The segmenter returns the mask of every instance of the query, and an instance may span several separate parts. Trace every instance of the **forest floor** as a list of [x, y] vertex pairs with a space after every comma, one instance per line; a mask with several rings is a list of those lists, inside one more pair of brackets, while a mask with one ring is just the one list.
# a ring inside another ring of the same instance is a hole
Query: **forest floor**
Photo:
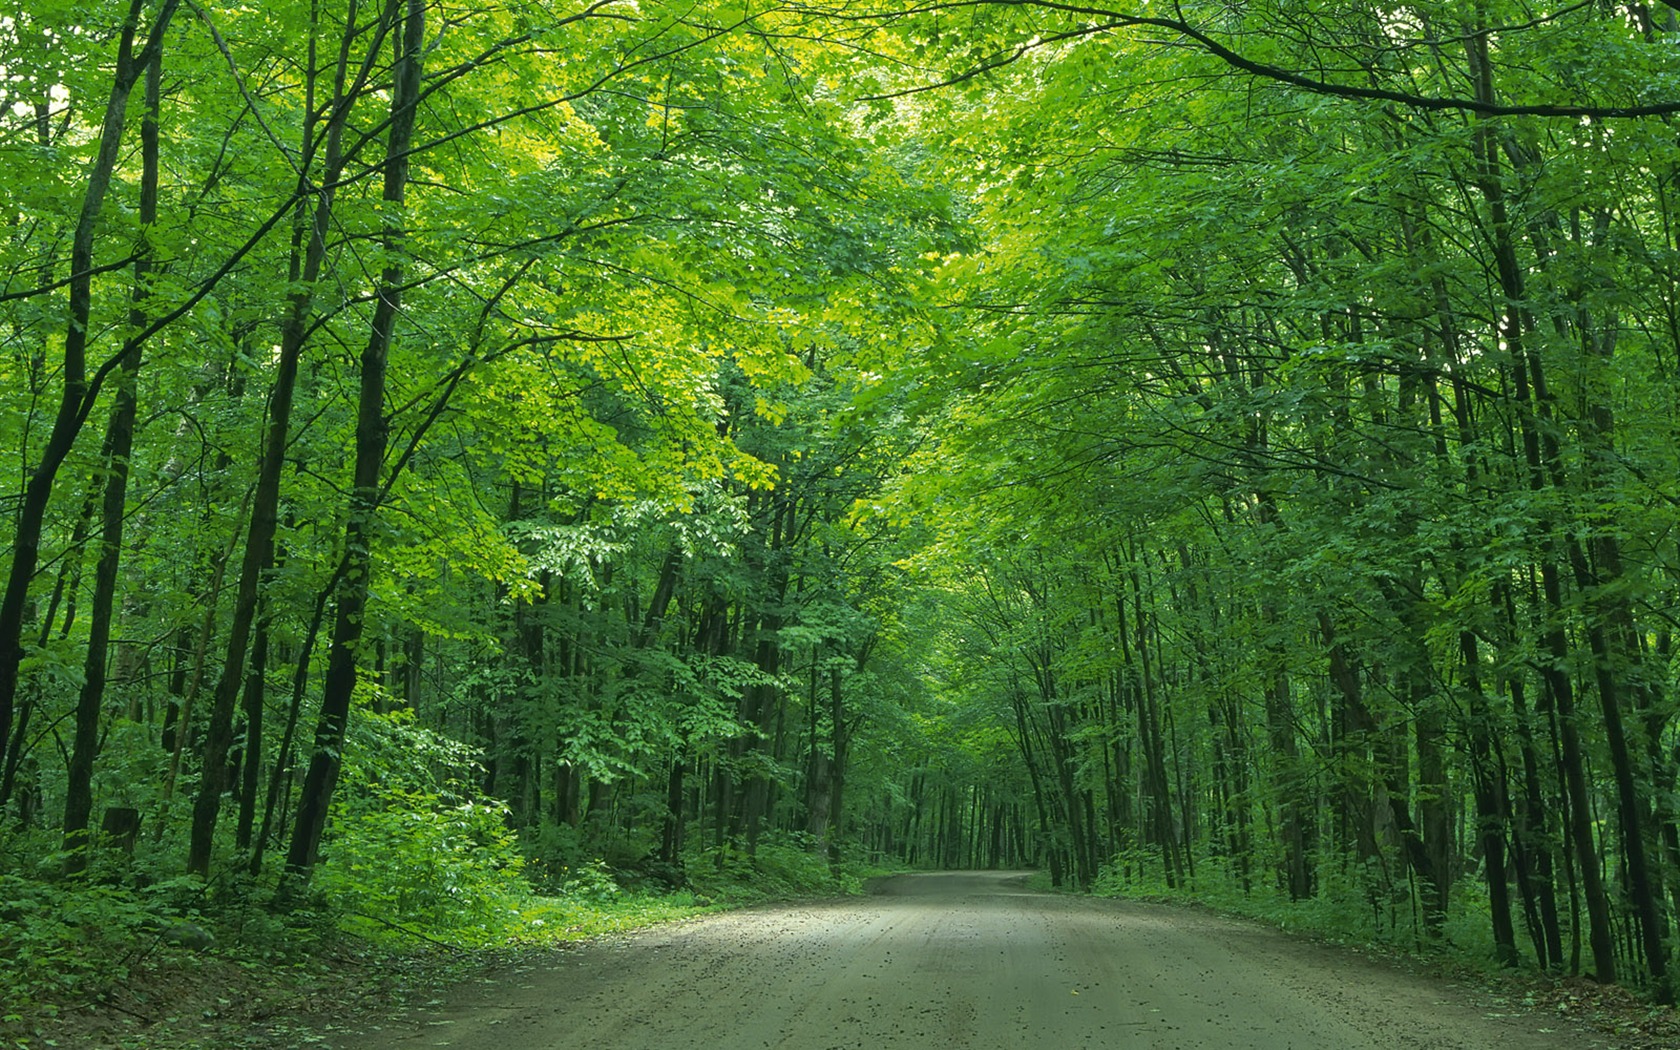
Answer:
[[1132, 1050], [1336, 1048], [1348, 1050], [1677, 1050], [1680, 1025], [1672, 1011], [1655, 1012], [1624, 991], [1583, 983], [1429, 972], [1423, 964], [1333, 945], [1196, 909], [1033, 891], [1022, 873], [948, 873], [888, 878], [869, 897], [761, 906], [601, 937], [572, 947], [468, 957], [442, 950], [397, 955], [336, 950], [280, 972], [183, 953], [150, 970], [146, 982], [10, 1047], [404, 1050], [445, 1046], [459, 1050], [721, 1050], [865, 1048], [869, 1050], [1120, 1047]]

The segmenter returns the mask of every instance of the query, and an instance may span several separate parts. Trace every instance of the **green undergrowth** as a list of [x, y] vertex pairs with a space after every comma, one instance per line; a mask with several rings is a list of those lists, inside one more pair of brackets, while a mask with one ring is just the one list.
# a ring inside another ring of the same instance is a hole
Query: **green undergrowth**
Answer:
[[344, 778], [332, 810], [331, 831], [307, 886], [279, 886], [271, 856], [259, 876], [246, 875], [252, 860], [222, 841], [208, 881], [182, 872], [184, 829], [170, 822], [119, 849], [104, 843], [90, 855], [87, 872], [69, 878], [56, 829], [0, 827], [0, 1050], [64, 1047], [151, 1050], [181, 1046], [268, 1046], [309, 1042], [272, 1032], [288, 1018], [351, 1016], [387, 1006], [413, 989], [444, 984], [512, 952], [544, 949], [590, 937], [770, 900], [855, 894], [876, 870], [854, 860], [830, 867], [818, 843], [799, 835], [765, 836], [751, 851], [735, 844], [689, 853], [678, 866], [653, 860], [651, 840], [616, 840], [609, 858], [584, 829], [513, 830], [506, 805], [481, 794], [476, 752], [419, 726], [408, 712], [379, 713], [363, 708], [351, 722]]
[[1257, 871], [1245, 887], [1240, 877], [1217, 859], [1198, 860], [1196, 875], [1169, 886], [1157, 855], [1132, 855], [1104, 867], [1091, 891], [1097, 896], [1155, 900], [1200, 906], [1332, 942], [1381, 949], [1443, 961], [1487, 973], [1497, 969], [1485, 888], [1476, 879], [1462, 878], [1454, 885], [1452, 908], [1439, 931], [1427, 931], [1413, 894], [1380, 890], [1381, 880], [1357, 868], [1320, 870], [1315, 896], [1296, 902]]
[[789, 846], [761, 846], [755, 855], [736, 850], [708, 851], [689, 864], [683, 886], [654, 889], [641, 884], [635, 873], [618, 873], [595, 861], [568, 871], [559, 892], [545, 894], [510, 885], [475, 903], [470, 916], [433, 915], [418, 921], [401, 921], [357, 910], [345, 911], [340, 922], [345, 930], [385, 946], [419, 940], [463, 950], [551, 946], [607, 933], [621, 932], [716, 911], [781, 900], [860, 894], [866, 881], [889, 870], [854, 861], [830, 867], [821, 857]]
[[[1412, 894], [1390, 884], [1386, 893], [1380, 871], [1321, 867], [1314, 897], [1292, 902], [1286, 892], [1256, 876], [1245, 889], [1239, 876], [1214, 858], [1199, 859], [1195, 876], [1169, 887], [1158, 856], [1140, 852], [1118, 858], [1102, 870], [1091, 891], [1097, 896], [1192, 906], [1258, 922], [1323, 942], [1351, 946], [1374, 955], [1407, 960], [1439, 975], [1480, 986], [1498, 1008], [1549, 1014], [1602, 1031], [1622, 1050], [1666, 1050], [1680, 1046], [1680, 1020], [1673, 1008], [1656, 1006], [1633, 990], [1540, 970], [1529, 953], [1516, 967], [1501, 966], [1496, 959], [1484, 883], [1468, 876], [1455, 884], [1449, 915], [1438, 932], [1426, 932]], [[1517, 932], [1519, 952], [1531, 951], [1520, 925]]]
[[475, 750], [423, 727], [404, 709], [384, 713], [358, 707], [351, 726], [345, 788], [334, 808], [334, 836], [311, 886], [322, 906], [340, 916], [344, 928], [379, 943], [418, 939], [466, 950], [525, 944], [548, 944], [670, 920], [712, 909], [781, 898], [856, 893], [871, 870], [855, 861], [830, 866], [817, 842], [802, 834], [767, 834], [749, 850], [734, 842], [688, 853], [675, 865], [655, 860], [659, 824], [651, 823], [638, 833], [605, 833], [593, 825], [546, 824], [515, 833], [505, 804], [476, 790], [482, 773]]
[[[363, 1017], [401, 1005], [520, 953], [771, 900], [852, 895], [881, 870], [854, 861], [832, 867], [800, 842], [769, 842], [753, 853], [731, 848], [692, 855], [673, 886], [594, 861], [555, 871], [540, 892], [524, 877], [515, 839], [496, 834], [493, 842], [430, 851], [409, 849], [386, 854], [384, 866], [352, 866], [357, 850], [342, 847], [319, 870], [308, 891], [277, 911], [270, 881], [152, 877], [133, 860], [96, 866], [88, 879], [66, 880], [50, 864], [32, 869], [0, 862], [0, 1049], [62, 1047], [167, 1050], [178, 1047], [251, 1047], [309, 1043], [311, 1026], [333, 1026], [335, 1017]], [[0, 857], [29, 856], [14, 833], [0, 845]]]

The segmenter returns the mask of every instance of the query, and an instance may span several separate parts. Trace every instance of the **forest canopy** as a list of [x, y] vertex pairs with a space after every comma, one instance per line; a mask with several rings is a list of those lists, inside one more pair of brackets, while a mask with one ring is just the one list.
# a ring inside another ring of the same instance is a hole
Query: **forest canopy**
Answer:
[[696, 873], [816, 862], [1036, 868], [1077, 889], [1165, 892], [1309, 915], [1361, 937], [1465, 946], [1500, 962], [1624, 982], [1667, 1001], [1680, 905], [1680, 736], [1674, 640], [1680, 579], [1680, 135], [1677, 9], [1644, 4], [1052, 3], [1041, 0], [817, 4], [355, 0], [230, 5], [148, 0], [96, 12], [29, 0], [0, 23], [0, 949], [68, 892], [126, 886], [157, 911], [260, 899], [493, 938], [496, 894], [692, 884]]

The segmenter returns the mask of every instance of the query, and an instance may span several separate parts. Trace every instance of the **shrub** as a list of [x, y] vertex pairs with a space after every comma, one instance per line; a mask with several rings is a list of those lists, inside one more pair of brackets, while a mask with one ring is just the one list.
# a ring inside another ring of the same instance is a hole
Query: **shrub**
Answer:
[[379, 714], [362, 708], [355, 711], [347, 738], [346, 777], [333, 808], [332, 831], [316, 876], [316, 888], [332, 907], [380, 925], [395, 924], [429, 936], [456, 942], [482, 943], [498, 936], [503, 923], [527, 890], [521, 875], [523, 862], [514, 833], [507, 827], [505, 804], [479, 795], [471, 782], [478, 769], [475, 751], [416, 724], [410, 711]]

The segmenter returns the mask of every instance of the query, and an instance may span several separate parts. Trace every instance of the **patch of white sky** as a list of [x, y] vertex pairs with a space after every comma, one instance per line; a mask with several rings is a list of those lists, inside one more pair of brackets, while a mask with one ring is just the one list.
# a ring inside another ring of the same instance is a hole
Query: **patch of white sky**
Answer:
[[[11, 15], [0, 15], [0, 85], [8, 86], [30, 84], [34, 79], [34, 74], [20, 62], [17, 54], [6, 45], [16, 41], [18, 30], [17, 19]], [[69, 102], [70, 94], [66, 85], [55, 83], [47, 86], [45, 101], [55, 109]], [[42, 99], [18, 99], [10, 102], [9, 111], [14, 116], [29, 117], [34, 115], [35, 107]], [[51, 28], [39, 28], [34, 31], [49, 48], [62, 34]]]

